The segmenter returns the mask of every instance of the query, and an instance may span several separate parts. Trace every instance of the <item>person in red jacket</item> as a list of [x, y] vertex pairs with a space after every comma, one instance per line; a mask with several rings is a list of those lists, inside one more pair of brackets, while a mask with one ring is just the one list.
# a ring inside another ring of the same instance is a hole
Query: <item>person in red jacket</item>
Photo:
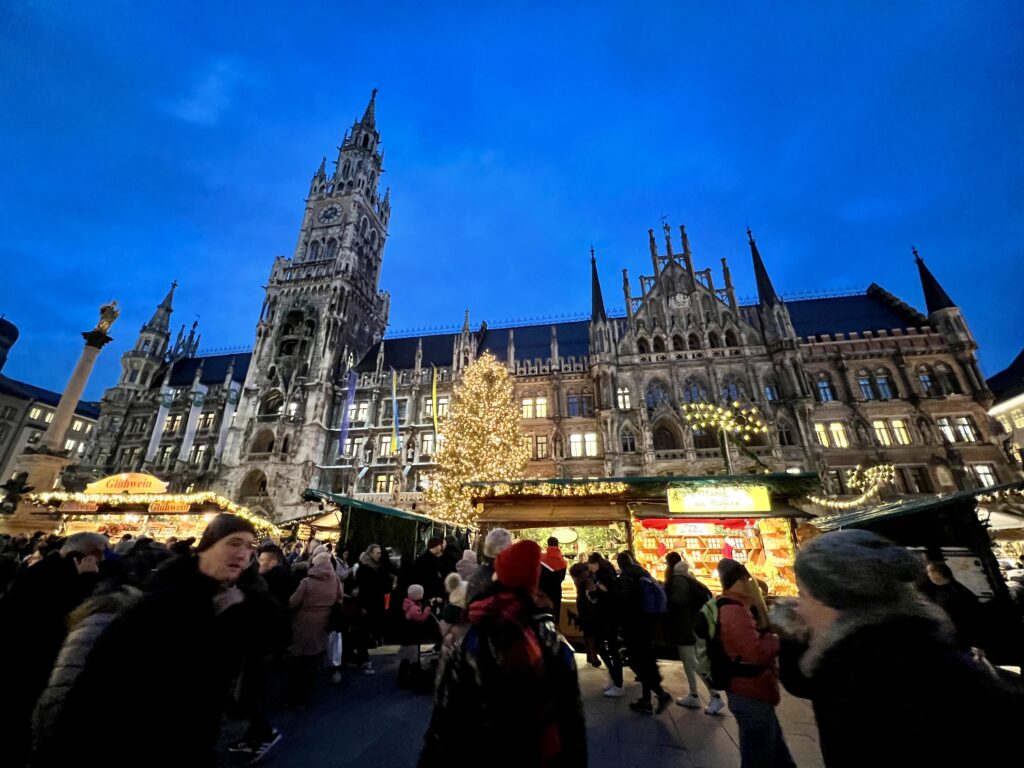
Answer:
[[[727, 688], [729, 709], [735, 715], [739, 731], [742, 768], [795, 768], [775, 712], [780, 696], [776, 663], [780, 648], [779, 637], [768, 631], [768, 616], [760, 590], [745, 567], [737, 561], [726, 558], [719, 562], [718, 571], [725, 600], [719, 602], [719, 637], [728, 659], [746, 666], [742, 674], [733, 674]], [[762, 668], [759, 673], [749, 667]]]

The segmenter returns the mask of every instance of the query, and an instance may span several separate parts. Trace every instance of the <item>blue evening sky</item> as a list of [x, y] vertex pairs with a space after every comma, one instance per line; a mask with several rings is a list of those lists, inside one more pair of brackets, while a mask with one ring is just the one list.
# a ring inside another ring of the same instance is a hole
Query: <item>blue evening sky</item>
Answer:
[[980, 343], [986, 376], [1007, 365], [1024, 341], [1020, 282], [1024, 252], [1024, 8], [1013, 2], [584, 2], [355, 3], [102, 0], [84, 3], [24, 0], [0, 2], [0, 233], [0, 310], [22, 330], [4, 374], [61, 390], [101, 303], [115, 296], [124, 307], [86, 393], [95, 398], [118, 378], [120, 356], [176, 278], [175, 326], [199, 316], [204, 348], [251, 344], [266, 276], [275, 255], [292, 255], [310, 177], [324, 154], [332, 161], [344, 131], [361, 113], [374, 86], [393, 210], [381, 286], [392, 293], [391, 330], [459, 323], [467, 306], [475, 323], [589, 310], [589, 246], [595, 244], [608, 307], [622, 308], [622, 267], [635, 279], [649, 268], [646, 229], [686, 223], [698, 266], [715, 266], [727, 256], [741, 296], [754, 292], [744, 228], [752, 226], [777, 288], [783, 292], [862, 288], [874, 280], [914, 306], [924, 308], [910, 247], [914, 243], [965, 314]]

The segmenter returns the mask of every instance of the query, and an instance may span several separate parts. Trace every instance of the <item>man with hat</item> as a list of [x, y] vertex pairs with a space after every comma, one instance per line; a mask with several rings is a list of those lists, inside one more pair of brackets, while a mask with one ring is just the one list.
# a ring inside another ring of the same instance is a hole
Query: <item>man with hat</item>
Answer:
[[442, 554], [444, 553], [446, 544], [443, 538], [434, 536], [428, 539], [426, 549], [413, 563], [412, 583], [420, 584], [424, 589], [424, 600], [429, 601], [435, 598], [445, 598]]
[[468, 606], [469, 627], [461, 641], [449, 650], [442, 662], [435, 704], [419, 763], [420, 768], [457, 764], [484, 756], [493, 766], [558, 766], [562, 768], [581, 768], [587, 764], [585, 725], [573, 650], [555, 628], [550, 615], [538, 608], [535, 601], [541, 574], [541, 549], [535, 542], [523, 540], [501, 551], [494, 560], [495, 582]]
[[[97, 640], [81, 673], [69, 691], [50, 743], [39, 745], [43, 753], [33, 765], [66, 765], [81, 761], [81, 745], [94, 743], [97, 733], [107, 732], [112, 722], [118, 724], [118, 749], [106, 751], [103, 761], [106, 766], [136, 766], [153, 752], [153, 723], [175, 723], [175, 737], [160, 742], [160, 763], [168, 765], [215, 766], [221, 719], [230, 685], [237, 675], [250, 641], [258, 629], [252, 606], [235, 584], [252, 559], [255, 529], [245, 518], [221, 513], [206, 528], [195, 552], [169, 559], [154, 572], [140, 601], [116, 618]], [[171, 672], [170, 682], [145, 697], [145, 706], [139, 705], [139, 697], [125, 688], [124, 669], [138, 675], [159, 667]]]

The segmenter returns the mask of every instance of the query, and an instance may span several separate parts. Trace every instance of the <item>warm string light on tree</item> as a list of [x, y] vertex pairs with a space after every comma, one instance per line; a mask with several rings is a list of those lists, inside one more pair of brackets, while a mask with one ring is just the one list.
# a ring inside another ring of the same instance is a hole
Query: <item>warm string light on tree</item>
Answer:
[[806, 497], [811, 503], [834, 510], [848, 510], [861, 506], [878, 495], [883, 485], [894, 483], [895, 477], [895, 467], [891, 464], [884, 464], [864, 469], [859, 464], [847, 475], [847, 484], [853, 489], [861, 494], [855, 498], [847, 500], [840, 500], [812, 495]]
[[516, 483], [496, 483], [484, 485], [474, 484], [470, 490], [474, 497], [528, 496], [565, 497], [583, 497], [621, 494], [627, 490], [628, 486], [622, 482], [604, 481], [595, 481], [584, 483], [573, 484], [543, 483], [538, 484]]
[[521, 409], [515, 401], [513, 382], [506, 368], [488, 353], [479, 358], [463, 372], [461, 379], [455, 386], [436, 459], [438, 467], [432, 478], [426, 497], [430, 505], [430, 515], [439, 521], [461, 526], [473, 525], [477, 514], [471, 502], [471, 491], [465, 483], [485, 481], [512, 481], [521, 479], [528, 459], [528, 450], [523, 441], [520, 426]]
[[680, 406], [684, 417], [692, 429], [713, 429], [737, 436], [748, 443], [756, 433], [768, 433], [768, 427], [755, 407], [744, 408], [738, 400], [728, 406], [721, 406], [705, 402], [685, 403]]

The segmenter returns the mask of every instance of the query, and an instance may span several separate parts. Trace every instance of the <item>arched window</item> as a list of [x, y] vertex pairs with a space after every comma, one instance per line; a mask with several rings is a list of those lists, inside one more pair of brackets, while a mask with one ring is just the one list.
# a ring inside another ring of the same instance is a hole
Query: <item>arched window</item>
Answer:
[[835, 400], [834, 392], [830, 378], [826, 373], [823, 372], [818, 374], [816, 384], [817, 394], [819, 402], [830, 402]]
[[273, 452], [275, 442], [273, 430], [268, 429], [264, 429], [254, 437], [250, 447], [250, 454], [265, 454]]
[[862, 369], [857, 372], [857, 380], [860, 393], [863, 400], [874, 400], [876, 395], [874, 383], [870, 374], [867, 369]]
[[720, 348], [721, 345], [719, 337], [716, 332], [712, 331], [708, 333], [708, 341], [709, 347], [714, 348]]
[[774, 402], [778, 400], [779, 396], [779, 387], [777, 381], [771, 377], [767, 377], [764, 381], [764, 388], [765, 400], [768, 402]]
[[943, 394], [961, 394], [962, 392], [958, 379], [950, 368], [946, 364], [940, 363], [935, 366], [935, 376]]
[[261, 470], [254, 470], [246, 475], [238, 490], [239, 497], [250, 497], [267, 495], [267, 477]]
[[141, 351], [144, 353], [148, 352], [150, 348], [151, 343], [149, 339], [147, 339], [143, 341]]
[[653, 342], [653, 346], [654, 352], [665, 352], [665, 344], [664, 339], [660, 336], [655, 336]]
[[368, 180], [367, 184], [369, 189], [372, 190], [373, 188], [374, 183], [375, 179], [375, 174], [371, 173], [368, 179]]
[[283, 406], [284, 398], [282, 393], [278, 390], [274, 389], [267, 393], [262, 400], [260, 406], [259, 415], [275, 415], [279, 414]]
[[289, 437], [285, 436], [282, 441], [281, 450], [281, 454], [287, 454], [289, 447]]
[[696, 378], [691, 377], [684, 383], [682, 391], [682, 399], [688, 403], [704, 402], [707, 400], [706, 391], [701, 381]]
[[369, 145], [370, 138], [368, 134], [364, 134], [362, 141], [362, 147], [367, 148]]
[[346, 160], [343, 166], [342, 171], [342, 175], [343, 179], [347, 179], [349, 176], [351, 168], [350, 161]]
[[682, 336], [677, 334], [672, 337], [672, 345], [674, 351], [682, 351], [686, 349], [685, 343]]
[[741, 389], [737, 381], [732, 377], [726, 377], [723, 381], [721, 391], [722, 398], [727, 402], [731, 403], [738, 400], [741, 393]]
[[726, 347], [736, 347], [740, 346], [738, 337], [736, 333], [733, 329], [728, 329], [725, 334], [725, 343]]
[[307, 248], [307, 260], [317, 260], [320, 255], [322, 246], [318, 241], [312, 241]]
[[333, 260], [336, 256], [337, 252], [337, 243], [335, 239], [332, 238], [327, 241], [326, 250], [324, 258], [329, 260]]
[[375, 247], [377, 243], [377, 239], [378, 239], [376, 230], [371, 230], [370, 235], [370, 243], [371, 247]]
[[701, 346], [700, 338], [697, 333], [690, 333], [688, 337], [688, 343], [689, 349], [693, 350], [700, 349], [702, 345]]
[[664, 426], [661, 426], [654, 429], [652, 436], [653, 447], [655, 451], [664, 450], [675, 450], [679, 448], [676, 437], [672, 430]]
[[918, 380], [923, 394], [929, 397], [939, 394], [931, 369], [926, 364], [918, 367], [917, 372]]
[[639, 354], [646, 354], [649, 352], [649, 348], [648, 344], [646, 340], [641, 338], [637, 343], [637, 349]]
[[790, 425], [784, 421], [779, 421], [777, 428], [778, 441], [780, 446], [791, 446], [796, 445], [794, 437], [794, 433]]
[[694, 448], [698, 450], [710, 450], [719, 448], [719, 436], [716, 430], [701, 428], [700, 427], [692, 429]]
[[368, 227], [368, 219], [364, 216], [361, 221], [360, 228], [360, 235], [364, 237], [367, 233]]
[[646, 395], [646, 402], [648, 409], [652, 411], [660, 405], [669, 405], [671, 400], [669, 387], [665, 382], [656, 379], [651, 381], [647, 388]]
[[630, 390], [626, 387], [617, 387], [617, 405], [620, 410], [629, 410], [631, 407], [631, 401]]
[[621, 448], [623, 453], [636, 453], [636, 439], [634, 434], [630, 428], [626, 426], [621, 433]]
[[875, 389], [878, 394], [880, 400], [891, 400], [894, 396], [894, 387], [891, 375], [887, 369], [883, 367], [876, 370], [874, 378]]

